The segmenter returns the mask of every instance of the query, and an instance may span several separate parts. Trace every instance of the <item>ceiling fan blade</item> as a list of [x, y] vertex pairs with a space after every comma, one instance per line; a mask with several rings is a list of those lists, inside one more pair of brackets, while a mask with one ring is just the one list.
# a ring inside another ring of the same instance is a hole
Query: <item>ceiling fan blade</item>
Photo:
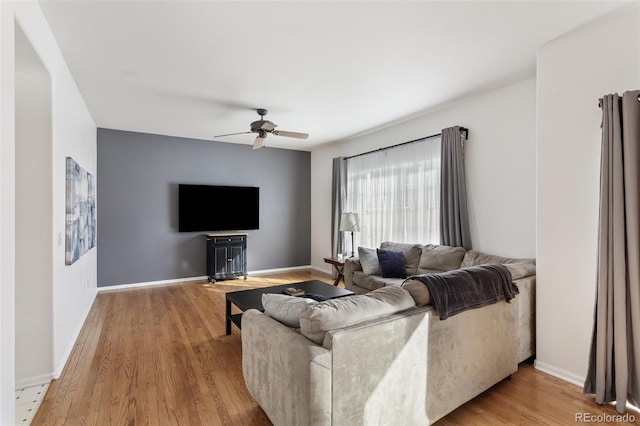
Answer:
[[253, 150], [259, 149], [263, 147], [265, 138], [263, 137], [257, 136], [253, 145]]
[[250, 131], [246, 131], [248, 132], [241, 132], [237, 133], [225, 134], [213, 136], [214, 138], [230, 136], [235, 135], [246, 134], [253, 133]]
[[288, 137], [300, 139], [306, 139], [310, 136], [309, 135], [308, 133], [303, 133], [286, 131], [280, 130], [275, 130], [271, 132], [271, 133], [278, 136]]

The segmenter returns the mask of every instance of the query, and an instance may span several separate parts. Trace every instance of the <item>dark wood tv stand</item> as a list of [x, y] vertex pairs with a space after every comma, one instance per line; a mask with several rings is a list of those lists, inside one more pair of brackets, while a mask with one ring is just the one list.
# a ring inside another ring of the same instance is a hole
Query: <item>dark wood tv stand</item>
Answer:
[[207, 244], [207, 274], [209, 281], [213, 283], [219, 280], [235, 279], [243, 275], [247, 280], [247, 261], [246, 257], [247, 239], [247, 233], [242, 233], [233, 232], [231, 233], [212, 233], [206, 234]]

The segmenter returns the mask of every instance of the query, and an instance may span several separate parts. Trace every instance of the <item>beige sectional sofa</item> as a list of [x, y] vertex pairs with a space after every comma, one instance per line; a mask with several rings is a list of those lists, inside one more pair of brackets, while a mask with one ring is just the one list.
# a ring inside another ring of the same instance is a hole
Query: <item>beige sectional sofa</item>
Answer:
[[[439, 273], [467, 267], [485, 264], [503, 264], [508, 268], [520, 294], [511, 301], [517, 333], [517, 358], [520, 363], [535, 354], [535, 288], [536, 272], [534, 259], [526, 259], [508, 258], [472, 250], [467, 251], [463, 248], [429, 244], [425, 245], [383, 242], [379, 248], [384, 250], [403, 251], [405, 258], [406, 275]], [[400, 286], [406, 279], [402, 278], [383, 278], [379, 273], [368, 275], [363, 270], [363, 263], [359, 257], [345, 259], [344, 278], [346, 288], [358, 294], [364, 294], [385, 286]]]
[[400, 286], [404, 280], [365, 275], [359, 258], [346, 261], [346, 286], [360, 294], [307, 306], [299, 315], [300, 329], [288, 327], [265, 313], [249, 309], [242, 316], [243, 375], [249, 391], [275, 425], [420, 425], [431, 424], [516, 371], [519, 363], [534, 353], [534, 307], [535, 261], [528, 259], [508, 259], [476, 252], [439, 246], [402, 245], [386, 243], [382, 247], [404, 252], [408, 272], [430, 269], [425, 266], [460, 267], [489, 263], [503, 263], [512, 273], [520, 294], [509, 303], [500, 302], [461, 313], [442, 321], [432, 305], [416, 306], [408, 290]]

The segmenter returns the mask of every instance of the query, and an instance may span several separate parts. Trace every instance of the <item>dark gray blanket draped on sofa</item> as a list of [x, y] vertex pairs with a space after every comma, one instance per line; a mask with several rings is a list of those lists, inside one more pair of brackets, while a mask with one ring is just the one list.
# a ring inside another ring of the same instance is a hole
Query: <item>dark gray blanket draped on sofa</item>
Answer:
[[602, 144], [597, 286], [594, 326], [588, 372], [583, 392], [595, 394], [597, 403], [616, 402], [617, 412], [624, 412], [627, 400], [638, 407], [640, 399], [640, 91], [624, 92], [621, 102], [617, 94], [604, 96], [601, 102], [603, 118], [602, 123]]
[[449, 128], [443, 129], [441, 135], [441, 178], [440, 211], [441, 244], [451, 246], [463, 247], [469, 251], [472, 247], [467, 204], [465, 172], [463, 152], [463, 136], [459, 125]]
[[432, 303], [439, 314], [440, 320], [444, 320], [452, 316], [470, 309], [478, 308], [502, 301], [510, 302], [519, 292], [517, 286], [513, 283], [511, 273], [504, 265], [496, 264], [483, 264], [440, 273], [415, 275], [409, 278], [422, 282], [429, 290]]

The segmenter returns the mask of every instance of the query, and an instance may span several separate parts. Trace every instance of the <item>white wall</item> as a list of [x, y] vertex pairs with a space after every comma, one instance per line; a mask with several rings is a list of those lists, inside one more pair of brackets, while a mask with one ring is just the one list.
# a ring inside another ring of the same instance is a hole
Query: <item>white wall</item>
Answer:
[[438, 133], [444, 128], [456, 125], [467, 127], [470, 131], [470, 138], [465, 144], [465, 156], [473, 249], [510, 257], [535, 257], [535, 79], [531, 78], [484, 94], [471, 97], [428, 114], [369, 134], [323, 147], [312, 152], [312, 264], [315, 268], [330, 272], [322, 258], [331, 254], [331, 196], [332, 158], [352, 155]]
[[636, 6], [600, 19], [542, 46], [538, 54], [537, 86], [538, 90], [537, 188], [537, 368], [582, 385], [586, 376], [594, 311], [598, 221], [601, 123], [598, 100], [602, 95], [640, 88], [640, 8]]
[[44, 235], [41, 243], [53, 245], [53, 360], [54, 376], [59, 375], [96, 294], [96, 250], [91, 250], [72, 266], [64, 267], [65, 197], [65, 156], [69, 155], [92, 174], [96, 175], [96, 127], [68, 69], [37, 2], [0, 2], [0, 137], [0, 332], [0, 424], [10, 424], [14, 423], [15, 349], [15, 311], [20, 306], [14, 306], [15, 296], [15, 194], [14, 189], [16, 168], [20, 166], [15, 164], [15, 112], [14, 97], [15, 91], [14, 26], [18, 23], [50, 75], [52, 84], [52, 106], [53, 144], [52, 149], [53, 235]]
[[13, 59], [14, 55], [13, 36], [13, 17], [5, 2], [0, 2], [0, 424], [13, 424], [15, 408], [15, 311], [14, 307], [15, 291], [15, 212], [13, 208], [15, 175], [14, 152], [14, 116], [14, 101], [13, 90], [14, 84]]

